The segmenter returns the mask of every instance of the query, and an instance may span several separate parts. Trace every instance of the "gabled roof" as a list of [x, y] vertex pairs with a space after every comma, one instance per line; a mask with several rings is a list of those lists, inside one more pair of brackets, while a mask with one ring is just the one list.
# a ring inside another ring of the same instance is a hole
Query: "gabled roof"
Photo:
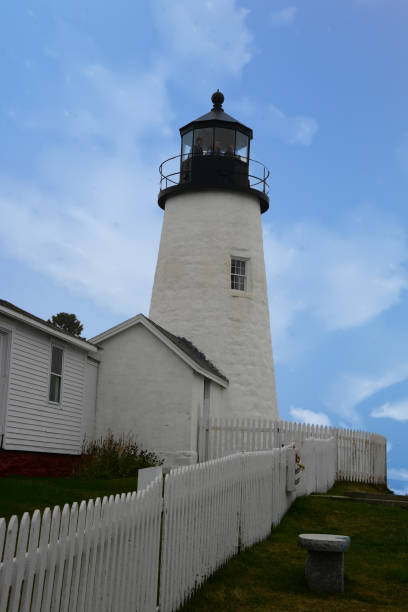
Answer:
[[0, 313], [25, 323], [44, 332], [90, 352], [97, 352], [97, 349], [94, 345], [83, 339], [68, 333], [40, 318], [24, 310], [5, 300], [0, 299]]
[[193, 369], [202, 375], [213, 380], [222, 386], [227, 387], [229, 383], [228, 379], [217, 369], [215, 365], [208, 360], [205, 355], [201, 352], [188, 340], [182, 337], [176, 336], [142, 314], [138, 315], [90, 339], [91, 343], [97, 345], [111, 337], [128, 329], [135, 325], [141, 324], [164, 343]]

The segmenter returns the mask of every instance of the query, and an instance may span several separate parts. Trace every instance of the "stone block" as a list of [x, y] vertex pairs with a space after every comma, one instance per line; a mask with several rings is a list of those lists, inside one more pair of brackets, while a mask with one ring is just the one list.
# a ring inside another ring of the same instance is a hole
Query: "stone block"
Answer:
[[305, 574], [308, 586], [311, 591], [335, 593], [339, 593], [344, 591], [344, 551], [350, 546], [350, 539], [348, 536], [324, 534], [299, 534], [299, 544], [308, 551], [305, 568]]

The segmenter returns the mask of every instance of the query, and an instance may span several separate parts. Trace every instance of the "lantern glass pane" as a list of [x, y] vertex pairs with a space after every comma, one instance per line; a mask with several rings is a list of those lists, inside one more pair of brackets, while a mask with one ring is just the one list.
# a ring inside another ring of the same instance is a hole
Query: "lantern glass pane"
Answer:
[[248, 162], [248, 146], [249, 140], [248, 136], [237, 130], [236, 135], [236, 146], [235, 151], [236, 155], [240, 157], [242, 161]]

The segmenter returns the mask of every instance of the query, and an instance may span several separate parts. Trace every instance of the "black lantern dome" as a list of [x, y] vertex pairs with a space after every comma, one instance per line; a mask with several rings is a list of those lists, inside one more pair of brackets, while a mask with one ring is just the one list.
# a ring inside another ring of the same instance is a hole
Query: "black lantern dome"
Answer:
[[213, 108], [206, 114], [180, 128], [181, 142], [181, 154], [163, 162], [160, 167], [161, 181], [161, 189], [158, 200], [159, 206], [164, 209], [166, 200], [170, 195], [184, 191], [192, 191], [214, 189], [224, 189], [252, 193], [259, 198], [261, 212], [265, 212], [269, 207], [268, 187], [267, 180], [269, 172], [264, 165], [250, 159], [250, 141], [253, 136], [252, 130], [225, 112], [223, 108], [224, 96], [218, 89], [211, 97]]

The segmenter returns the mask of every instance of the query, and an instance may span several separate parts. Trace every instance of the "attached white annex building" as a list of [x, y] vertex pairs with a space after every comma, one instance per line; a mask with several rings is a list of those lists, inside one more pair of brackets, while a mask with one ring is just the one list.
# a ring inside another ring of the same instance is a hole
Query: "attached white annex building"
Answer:
[[229, 381], [186, 339], [175, 336], [140, 314], [92, 339], [99, 347], [100, 359], [95, 425], [96, 435], [104, 435], [108, 429], [118, 435], [132, 431], [144, 446], [166, 457], [167, 462], [173, 464], [189, 464], [197, 461], [197, 437], [198, 419], [208, 409], [207, 402], [211, 388], [212, 409], [216, 414], [222, 408], [224, 400], [223, 393]]
[[161, 165], [161, 189], [158, 200], [165, 213], [149, 316], [138, 315], [87, 341], [71, 336], [7, 302], [0, 300], [0, 446], [6, 450], [29, 450], [73, 454], [80, 452], [83, 439], [105, 435], [109, 430], [117, 434], [134, 434], [142, 447], [164, 455], [169, 464], [191, 463], [197, 461], [197, 425], [199, 417], [231, 417], [278, 418], [262, 237], [261, 214], [268, 209], [267, 170], [248, 156], [253, 131], [225, 113], [222, 107], [224, 96], [218, 91], [211, 97], [214, 105], [210, 112], [180, 129], [182, 140], [181, 154]]

